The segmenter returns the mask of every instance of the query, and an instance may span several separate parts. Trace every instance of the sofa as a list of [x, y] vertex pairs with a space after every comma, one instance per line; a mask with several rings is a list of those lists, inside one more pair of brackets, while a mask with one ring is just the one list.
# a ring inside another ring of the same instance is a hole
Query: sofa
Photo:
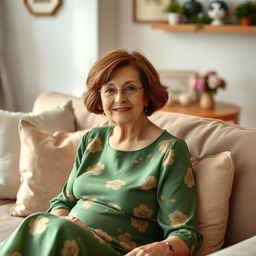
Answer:
[[[256, 157], [255, 153], [256, 147], [256, 129], [243, 127], [229, 122], [218, 120], [158, 111], [149, 118], [162, 128], [185, 140], [189, 149], [193, 165], [196, 171], [196, 182], [199, 188], [198, 194], [199, 222], [200, 228], [206, 233], [204, 242], [207, 249], [197, 255], [231, 256], [246, 255], [256, 255]], [[69, 119], [73, 126], [69, 127], [68, 131], [59, 132], [56, 136], [62, 136], [65, 132], [69, 134], [81, 131], [80, 137], [91, 127], [111, 125], [104, 116], [89, 113], [84, 106], [82, 97], [77, 97], [57, 92], [43, 92], [35, 100], [32, 113], [38, 113], [71, 101], [73, 119]], [[5, 196], [0, 198], [0, 242], [6, 238], [33, 209], [46, 209], [38, 207], [42, 204], [41, 200], [32, 197], [26, 202], [33, 202], [32, 210], [26, 211], [17, 203], [23, 192], [28, 190], [19, 188], [17, 198]], [[36, 124], [31, 125], [26, 120], [19, 123], [20, 134], [25, 142], [28, 135], [23, 129], [29, 129], [34, 131]], [[27, 152], [24, 145], [20, 145], [20, 162], [26, 156]], [[20, 163], [19, 167], [27, 170], [28, 166], [24, 166]], [[50, 131], [45, 131], [41, 134], [47, 135]], [[21, 184], [26, 179], [20, 178]], [[26, 164], [30, 161], [22, 161]], [[49, 190], [53, 189], [54, 183]], [[62, 166], [67, 164], [61, 162]], [[70, 157], [74, 158], [74, 153]], [[36, 152], [35, 148], [31, 151]]]

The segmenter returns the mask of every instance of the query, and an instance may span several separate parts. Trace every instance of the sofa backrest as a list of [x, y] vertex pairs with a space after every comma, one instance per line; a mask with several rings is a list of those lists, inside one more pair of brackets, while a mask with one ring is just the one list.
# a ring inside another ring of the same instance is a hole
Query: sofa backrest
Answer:
[[[235, 176], [230, 201], [230, 208], [229, 217], [225, 241], [225, 247], [250, 237], [256, 235], [256, 228], [255, 224], [256, 208], [255, 198], [256, 194], [256, 155], [254, 150], [256, 150], [256, 129], [242, 127], [238, 125], [217, 120], [190, 116], [172, 113], [160, 112], [156, 112], [149, 118], [155, 123], [162, 128], [167, 130], [175, 136], [185, 139], [188, 145], [190, 153], [193, 157], [200, 158], [226, 151], [231, 151], [232, 157], [234, 161], [235, 169]], [[50, 106], [54, 106], [68, 99], [72, 99], [76, 121], [76, 125], [77, 129], [86, 129], [98, 126], [107, 126], [109, 123], [104, 116], [96, 115], [88, 112], [84, 106], [82, 98], [73, 97], [71, 96], [52, 92], [48, 92], [40, 95], [35, 101], [34, 110], [41, 110]]]

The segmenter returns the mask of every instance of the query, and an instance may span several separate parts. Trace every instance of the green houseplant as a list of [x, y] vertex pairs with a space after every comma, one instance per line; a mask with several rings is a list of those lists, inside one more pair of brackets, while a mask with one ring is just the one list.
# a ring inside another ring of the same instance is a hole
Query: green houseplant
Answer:
[[179, 23], [180, 21], [181, 16], [185, 11], [185, 9], [178, 3], [174, 0], [168, 4], [164, 10], [164, 12], [167, 12], [168, 14], [168, 20], [169, 24], [174, 25]]
[[235, 14], [236, 18], [240, 21], [242, 25], [250, 25], [255, 18], [256, 16], [256, 4], [251, 1], [246, 1], [237, 5], [235, 9]]

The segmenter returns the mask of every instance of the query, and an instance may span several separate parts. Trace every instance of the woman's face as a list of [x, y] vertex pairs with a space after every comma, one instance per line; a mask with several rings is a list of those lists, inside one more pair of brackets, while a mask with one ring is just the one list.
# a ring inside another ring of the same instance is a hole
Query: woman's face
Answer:
[[139, 122], [143, 120], [142, 116], [145, 116], [144, 108], [147, 104], [147, 100], [144, 94], [144, 89], [140, 80], [138, 71], [134, 67], [130, 66], [125, 66], [115, 71], [111, 80], [107, 83], [102, 86], [100, 90], [101, 97], [103, 110], [107, 118], [117, 125], [125, 125], [130, 123]]

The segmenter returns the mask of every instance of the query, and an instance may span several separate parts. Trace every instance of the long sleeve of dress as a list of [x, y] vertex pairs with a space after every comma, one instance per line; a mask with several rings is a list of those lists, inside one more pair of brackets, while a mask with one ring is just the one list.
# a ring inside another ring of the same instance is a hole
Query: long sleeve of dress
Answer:
[[81, 169], [81, 164], [83, 156], [83, 154], [86, 148], [86, 142], [88, 135], [88, 133], [84, 135], [84, 136], [79, 144], [76, 155], [73, 167], [70, 174], [68, 181], [65, 184], [63, 188], [61, 193], [50, 201], [50, 208], [46, 211], [49, 212], [59, 208], [64, 208], [70, 211], [76, 204], [78, 200], [75, 196], [74, 189], [74, 182], [79, 169], [80, 167]]
[[196, 193], [194, 177], [188, 150], [186, 143], [182, 140], [175, 140], [174, 142], [169, 144], [166, 148], [163, 147], [164, 154], [162, 163], [162, 167], [160, 172], [157, 192], [158, 202], [160, 207], [158, 214], [158, 222], [164, 232], [164, 237], [172, 236], [176, 236], [184, 240], [190, 249], [192, 255], [199, 249], [202, 242], [202, 235], [197, 231], [196, 208]]

